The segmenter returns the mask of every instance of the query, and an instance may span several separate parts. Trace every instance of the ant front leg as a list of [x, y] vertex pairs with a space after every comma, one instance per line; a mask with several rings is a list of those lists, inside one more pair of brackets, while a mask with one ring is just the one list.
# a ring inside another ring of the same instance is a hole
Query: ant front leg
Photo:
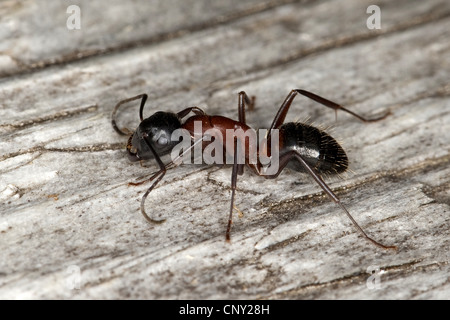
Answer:
[[203, 143], [203, 138], [199, 139], [196, 141], [180, 155], [179, 155], [166, 165], [164, 165], [161, 159], [152, 146], [150, 142], [146, 136], [142, 137], [152, 152], [160, 168], [160, 170], [155, 173], [149, 178], [145, 180], [134, 183], [130, 183], [127, 185], [136, 186], [155, 180], [148, 190], [144, 194], [141, 201], [141, 212], [146, 220], [151, 223], [155, 223], [159, 224], [165, 221], [165, 219], [160, 220], [156, 220], [149, 217], [145, 210], [145, 203], [148, 196], [151, 192], [162, 179], [164, 176], [167, 170], [175, 167], [181, 164], [183, 157], [189, 154], [189, 157], [192, 149], [197, 145]]
[[160, 168], [160, 170], [153, 175], [150, 179], [140, 182], [134, 185], [139, 185], [145, 182], [154, 180], [156, 177], [156, 179], [150, 187], [145, 193], [142, 198], [140, 206], [141, 212], [144, 217], [148, 222], [157, 224], [162, 223], [166, 220], [165, 219], [157, 220], [150, 218], [147, 214], [145, 210], [145, 203], [146, 199], [150, 193], [154, 188], [162, 179], [167, 171], [166, 167], [157, 153], [152, 146], [151, 142], [148, 140], [148, 136], [146, 135], [142, 137], [145, 142], [153, 154]]

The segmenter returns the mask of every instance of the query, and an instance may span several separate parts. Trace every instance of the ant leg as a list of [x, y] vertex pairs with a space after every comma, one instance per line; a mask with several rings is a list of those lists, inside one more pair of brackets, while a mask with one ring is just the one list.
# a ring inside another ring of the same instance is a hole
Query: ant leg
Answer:
[[131, 101], [137, 100], [142, 98], [140, 108], [139, 115], [140, 113], [140, 121], [144, 120], [143, 119], [143, 108], [147, 99], [147, 94], [140, 94], [140, 95], [123, 100], [118, 103], [114, 108], [112, 114], [112, 125], [115, 131], [120, 134], [123, 135], [128, 135], [134, 133], [127, 128], [121, 129], [117, 126], [116, 118], [116, 115], [117, 111], [121, 105], [127, 103]]
[[141, 212], [144, 217], [148, 222], [153, 223], [157, 223], [157, 224], [161, 223], [165, 221], [165, 219], [160, 220], [156, 220], [149, 217], [147, 213], [145, 211], [145, 202], [147, 197], [157, 184], [161, 181], [164, 176], [166, 172], [166, 167], [163, 163], [159, 156], [152, 146], [149, 140], [147, 135], [146, 134], [143, 138], [145, 142], [153, 154], [160, 168], [160, 170], [154, 174], [151, 178], [145, 181], [138, 183], [137, 185], [145, 182], [150, 181], [158, 177], [155, 181], [145, 193], [142, 198], [140, 206]]
[[150, 193], [154, 188], [162, 179], [164, 176], [166, 172], [165, 168], [164, 170], [161, 170], [154, 175], [148, 180], [152, 180], [158, 176], [158, 177], [148, 190], [145, 193], [142, 198], [140, 206], [141, 212], [144, 217], [148, 222], [158, 224], [162, 223], [166, 221], [166, 219], [157, 220], [149, 217], [145, 210], [145, 203], [146, 199]]
[[249, 110], [253, 110], [254, 109], [255, 101], [255, 95], [250, 98], [249, 97], [244, 91], [240, 91], [238, 95], [238, 118], [240, 123], [246, 124], [245, 113], [245, 104], [247, 104]]
[[283, 124], [288, 111], [291, 105], [293, 100], [297, 94], [296, 90], [292, 90], [285, 99], [285, 100], [280, 107], [273, 121], [269, 130], [269, 134], [272, 129], [277, 129]]
[[181, 164], [182, 157], [186, 155], [193, 148], [199, 143], [203, 142], [203, 139], [199, 139], [196, 141], [180, 155], [178, 156], [166, 165], [164, 165], [159, 156], [155, 151], [151, 145], [150, 141], [148, 140], [147, 136], [143, 136], [144, 140], [149, 147], [155, 158], [160, 168], [160, 170], [154, 174], [148, 179], [135, 183], [130, 183], [127, 185], [137, 186], [153, 180], [157, 178], [155, 181], [145, 193], [142, 198], [141, 203], [141, 212], [146, 220], [152, 223], [161, 223], [165, 221], [165, 219], [160, 220], [156, 220], [149, 217], [145, 210], [145, 202], [147, 197], [157, 184], [161, 181], [165, 174], [168, 169], [175, 167]]
[[[244, 91], [240, 91], [238, 95], [238, 119], [240, 123], [245, 124], [246, 124], [245, 110], [245, 106], [247, 103], [249, 111], [254, 109], [255, 101], [255, 96], [249, 97]], [[244, 171], [244, 167], [243, 165], [239, 165], [237, 169], [238, 171], [237, 175], [243, 175]]]
[[[235, 137], [234, 156], [234, 161], [232, 173], [232, 179], [231, 184], [232, 194], [230, 208], [229, 219], [226, 234], [226, 240], [230, 242], [230, 235], [232, 220], [232, 215], [234, 206], [234, 202], [235, 192], [237, 181], [237, 175], [243, 175], [244, 171], [244, 164], [237, 164], [237, 145], [238, 143]], [[245, 109], [245, 105], [247, 104], [249, 110], [253, 110], [255, 105], [255, 96], [249, 97], [244, 91], [240, 91], [238, 95], [238, 119], [241, 124], [246, 124]]]
[[177, 115], [180, 119], [183, 118], [192, 111], [194, 114], [199, 115], [205, 115], [205, 112], [201, 109], [195, 106], [194, 107], [190, 107], [183, 110], [177, 113]]
[[[130, 182], [129, 181], [128, 186], [138, 186], [144, 184], [153, 180], [161, 171], [162, 170], [158, 170], [157, 172], [152, 173], [150, 178], [136, 182]], [[166, 165], [166, 169], [167, 171], [167, 167]], [[139, 180], [140, 178], [136, 179]], [[142, 178], [144, 177], [140, 177]]]
[[327, 107], [334, 109], [337, 116], [337, 110], [341, 110], [348, 113], [357, 118], [363, 122], [373, 122], [381, 120], [387, 117], [390, 113], [390, 111], [388, 111], [383, 115], [379, 117], [373, 118], [366, 118], [355, 113], [332, 101], [326, 99], [311, 92], [304, 90], [299, 89], [295, 89], [295, 91], [321, 104]]
[[355, 117], [364, 122], [372, 122], [381, 120], [387, 117], [391, 113], [388, 111], [383, 115], [379, 117], [369, 119], [355, 113], [332, 101], [326, 99], [311, 92], [305, 90], [299, 89], [293, 89], [288, 95], [283, 103], [279, 109], [271, 125], [267, 139], [268, 143], [270, 143], [270, 134], [272, 129], [278, 129], [283, 124], [288, 111], [293, 101], [297, 94], [300, 94], [309, 98], [323, 105], [336, 111], [341, 110], [350, 114]]
[[139, 111], [140, 121], [142, 122], [144, 118], [143, 117], [143, 111], [145, 104], [146, 101], [148, 97], [147, 94], [142, 94], [142, 95], [138, 95], [138, 96], [134, 98], [138, 99], [141, 96], [142, 96], [142, 98]]
[[234, 162], [232, 171], [231, 186], [231, 192], [232, 190], [230, 208], [228, 223], [226, 231], [226, 241], [230, 242], [230, 234], [232, 222], [232, 215], [234, 207], [234, 203], [235, 193], [237, 182], [237, 177], [238, 173], [242, 170], [243, 173], [243, 164], [238, 164], [237, 150], [238, 146], [238, 142], [236, 138], [234, 140]]
[[279, 168], [277, 173], [273, 175], [264, 177], [269, 178], [276, 178], [291, 160], [295, 158], [304, 168], [329, 197], [334, 202], [341, 208], [350, 220], [360, 234], [366, 239], [375, 245], [384, 249], [390, 249], [397, 250], [397, 246], [387, 246], [380, 243], [368, 236], [352, 216], [347, 209], [341, 202], [340, 200], [329, 187], [324, 181], [318, 173], [309, 165], [306, 162], [303, 158], [298, 152], [294, 151], [290, 151], [281, 156], [279, 160]]

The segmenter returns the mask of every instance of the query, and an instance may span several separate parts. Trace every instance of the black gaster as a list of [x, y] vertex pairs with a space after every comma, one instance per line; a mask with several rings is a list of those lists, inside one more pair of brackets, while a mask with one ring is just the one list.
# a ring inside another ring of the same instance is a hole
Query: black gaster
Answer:
[[[335, 139], [325, 132], [312, 126], [302, 123], [291, 123], [284, 123], [280, 128], [280, 137], [283, 137], [282, 150], [280, 150], [280, 156], [284, 153], [293, 150], [297, 151], [303, 157], [305, 161], [319, 173], [324, 174], [334, 174], [341, 173], [347, 170], [348, 166], [348, 159], [345, 152]], [[293, 161], [287, 166], [295, 170], [304, 172], [304, 168], [297, 161]]]

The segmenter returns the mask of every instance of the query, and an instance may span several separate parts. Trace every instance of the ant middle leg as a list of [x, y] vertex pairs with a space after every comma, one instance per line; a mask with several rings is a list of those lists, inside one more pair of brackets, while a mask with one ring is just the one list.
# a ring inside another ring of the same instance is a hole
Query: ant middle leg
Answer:
[[237, 183], [237, 177], [241, 171], [242, 172], [243, 172], [244, 164], [238, 164], [238, 142], [239, 140], [235, 138], [234, 141], [234, 160], [232, 172], [231, 183], [231, 199], [229, 215], [227, 228], [226, 231], [226, 241], [230, 242], [230, 236], [232, 221], [232, 215], [234, 207], [235, 192]]
[[[244, 91], [240, 91], [238, 95], [238, 118], [239, 122], [245, 125], [246, 125], [246, 115], [245, 108], [246, 104], [248, 106], [248, 110], [252, 111], [255, 107], [255, 101], [256, 97], [255, 96], [249, 97]], [[243, 175], [244, 171], [244, 166], [240, 164], [237, 168], [237, 174], [239, 175]]]
[[238, 95], [238, 119], [240, 123], [246, 124], [245, 109], [245, 108], [246, 103], [248, 106], [248, 110], [252, 111], [255, 107], [255, 101], [256, 97], [255, 96], [249, 97], [244, 91], [240, 91]]

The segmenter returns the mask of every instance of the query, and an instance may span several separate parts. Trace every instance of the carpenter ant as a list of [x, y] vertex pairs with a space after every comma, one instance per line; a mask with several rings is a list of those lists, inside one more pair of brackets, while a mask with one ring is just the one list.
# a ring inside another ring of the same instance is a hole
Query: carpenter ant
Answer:
[[[150, 188], [143, 195], [141, 203], [141, 212], [147, 221], [154, 223], [160, 223], [166, 220], [154, 220], [147, 215], [144, 207], [147, 196], [163, 178], [167, 170], [180, 164], [179, 160], [200, 143], [203, 151], [209, 144], [205, 138], [205, 131], [213, 129], [225, 135], [227, 129], [242, 129], [244, 133], [254, 130], [246, 124], [245, 115], [245, 107], [254, 108], [254, 97], [250, 98], [243, 90], [238, 96], [238, 121], [221, 116], [209, 116], [199, 107], [189, 107], [177, 113], [159, 111], [144, 120], [143, 111], [147, 96], [143, 94], [120, 101], [115, 107], [112, 114], [112, 125], [116, 132], [123, 135], [130, 135], [127, 145], [128, 158], [132, 161], [155, 159], [160, 169], [148, 179], [137, 183], [128, 183], [132, 185], [139, 185], [145, 182], [154, 181]], [[273, 154], [271, 137], [275, 136], [278, 143], [278, 166], [276, 171], [266, 175], [266, 168], [259, 159], [253, 163], [249, 161], [250, 156], [248, 149], [244, 148], [244, 162], [239, 162], [237, 156], [240, 145], [248, 146], [247, 139], [234, 137], [231, 150], [226, 150], [224, 140], [221, 141], [224, 154], [233, 154], [231, 184], [231, 202], [228, 223], [226, 231], [226, 240], [229, 241], [231, 228], [237, 177], [243, 174], [244, 165], [250, 168], [255, 173], [268, 179], [275, 179], [288, 164], [294, 165], [295, 170], [308, 173], [323, 190], [342, 210], [348, 217], [361, 235], [375, 245], [385, 249], [397, 249], [397, 246], [386, 246], [368, 236], [350, 214], [340, 200], [322, 179], [321, 175], [330, 175], [342, 173], [348, 169], [348, 159], [345, 152], [335, 139], [325, 132], [310, 125], [299, 123], [284, 123], [288, 111], [295, 97], [300, 94], [336, 111], [341, 110], [348, 113], [364, 122], [371, 122], [384, 119], [390, 112], [376, 118], [367, 119], [351, 111], [336, 103], [319, 96], [311, 92], [299, 89], [293, 89], [288, 95], [278, 111], [267, 133], [265, 144], [259, 146], [269, 157]], [[121, 105], [141, 98], [139, 114], [141, 123], [134, 132], [127, 129], [120, 129], [116, 123], [116, 113]], [[176, 129], [188, 130], [190, 146], [166, 165], [162, 162], [161, 157], [170, 153], [180, 141], [170, 139]], [[194, 129], [196, 122], [203, 124], [199, 135]], [[187, 118], [190, 113], [194, 114]]]

